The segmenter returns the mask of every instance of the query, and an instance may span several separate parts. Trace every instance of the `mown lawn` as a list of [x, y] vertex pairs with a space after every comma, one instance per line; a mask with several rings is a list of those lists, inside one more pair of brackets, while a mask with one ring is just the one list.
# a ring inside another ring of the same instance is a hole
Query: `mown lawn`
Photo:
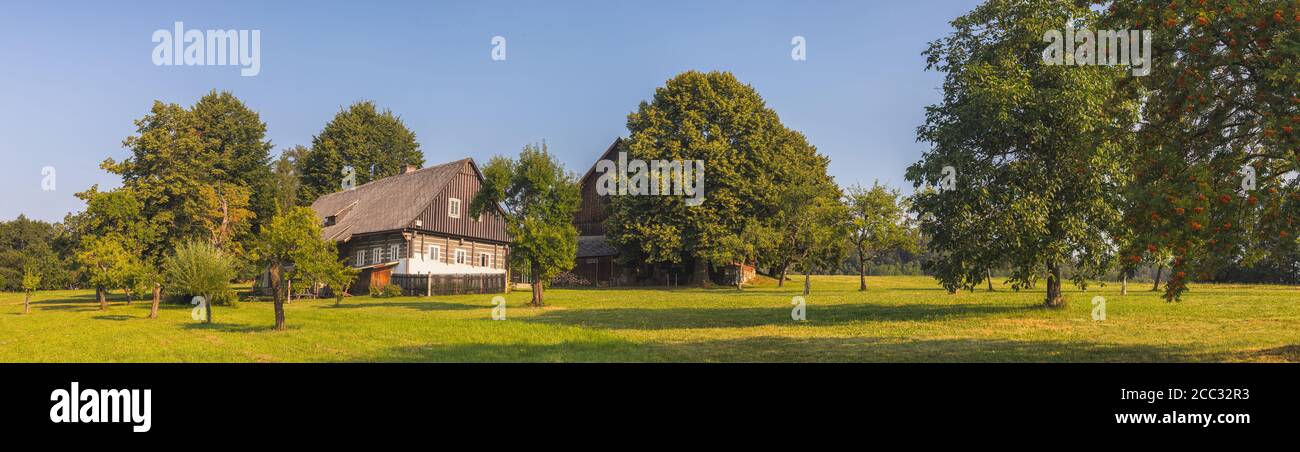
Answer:
[[[200, 324], [190, 319], [190, 306], [164, 304], [159, 320], [147, 319], [149, 303], [114, 301], [107, 311], [99, 311], [90, 291], [39, 292], [30, 315], [22, 315], [22, 294], [0, 293], [0, 362], [179, 362], [598, 361], [808, 362], [868, 361], [975, 362], [1040, 361], [1094, 362], [1211, 361], [1300, 362], [1300, 288], [1276, 286], [1196, 285], [1182, 303], [1165, 303], [1146, 285], [1136, 285], [1128, 296], [1119, 296], [1117, 285], [1067, 293], [1069, 308], [1054, 310], [1038, 307], [1043, 291], [946, 294], [928, 277], [875, 277], [869, 292], [857, 292], [856, 277], [814, 277], [813, 294], [807, 297], [807, 322], [791, 321], [791, 297], [799, 294], [800, 280], [779, 289], [770, 281], [752, 289], [599, 289], [547, 291], [548, 308], [527, 308], [528, 291], [508, 294], [507, 321], [491, 321], [491, 295], [382, 299], [355, 296], [336, 308], [331, 300], [297, 301], [287, 306], [288, 331], [274, 332], [271, 303], [250, 302], [215, 307], [215, 325]], [[1107, 299], [1107, 319], [1094, 322], [1090, 300], [1099, 294]]]

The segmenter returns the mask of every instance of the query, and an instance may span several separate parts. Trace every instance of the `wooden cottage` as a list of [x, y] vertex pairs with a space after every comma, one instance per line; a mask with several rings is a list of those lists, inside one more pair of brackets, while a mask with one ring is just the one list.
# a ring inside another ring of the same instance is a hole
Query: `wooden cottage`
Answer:
[[367, 293], [371, 288], [397, 284], [408, 294], [471, 293], [504, 292], [508, 275], [509, 240], [504, 222], [497, 210], [475, 217], [469, 216], [469, 204], [481, 186], [482, 174], [471, 158], [420, 169], [409, 167], [401, 174], [377, 180], [351, 189], [322, 196], [311, 205], [323, 225], [323, 236], [338, 243], [340, 253], [353, 266], [362, 270], [349, 293]]

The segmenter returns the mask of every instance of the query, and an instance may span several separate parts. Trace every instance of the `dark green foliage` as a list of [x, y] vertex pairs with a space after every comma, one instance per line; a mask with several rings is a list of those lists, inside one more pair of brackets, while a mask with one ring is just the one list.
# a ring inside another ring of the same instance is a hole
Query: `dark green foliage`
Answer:
[[299, 205], [309, 205], [319, 196], [340, 190], [344, 168], [351, 166], [355, 172], [357, 185], [400, 173], [406, 165], [424, 166], [424, 157], [414, 133], [406, 127], [400, 118], [388, 110], [380, 112], [373, 102], [364, 101], [355, 103], [338, 113], [313, 140], [310, 152], [297, 162], [301, 184], [298, 191]]

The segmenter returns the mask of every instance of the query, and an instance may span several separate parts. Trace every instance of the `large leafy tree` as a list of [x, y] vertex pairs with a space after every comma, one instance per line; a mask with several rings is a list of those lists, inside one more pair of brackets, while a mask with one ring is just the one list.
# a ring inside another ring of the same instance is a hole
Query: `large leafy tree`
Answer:
[[[254, 191], [263, 189], [265, 176], [247, 174], [270, 171], [254, 167], [266, 165], [265, 153], [270, 144], [262, 140], [265, 127], [252, 112], [227, 93], [212, 93], [202, 99], [190, 110], [175, 104], [155, 102], [150, 114], [136, 121], [137, 134], [124, 139], [124, 146], [131, 150], [131, 157], [119, 162], [110, 157], [100, 166], [122, 177], [124, 189], [140, 202], [142, 207], [133, 221], [150, 223], [160, 234], [154, 239], [143, 243], [143, 258], [156, 263], [182, 243], [200, 239], [215, 242], [225, 250], [237, 256], [243, 253], [240, 245], [251, 232], [251, 222], [257, 215], [250, 209]], [[81, 196], [89, 201], [94, 192]]]
[[824, 160], [801, 134], [788, 130], [753, 87], [740, 82], [731, 73], [687, 71], [671, 78], [634, 112], [628, 115], [627, 126], [630, 135], [622, 147], [630, 159], [704, 161], [704, 203], [691, 207], [682, 196], [611, 196], [607, 236], [622, 249], [623, 259], [672, 266], [693, 264], [693, 282], [707, 285], [709, 265], [729, 264], [741, 258], [734, 245], [749, 225], [765, 220], [779, 208], [779, 186], [798, 183], [815, 185], [821, 180], [829, 180], [824, 171]]
[[1170, 275], [1165, 286], [1165, 298], [1176, 301], [1194, 280], [1207, 280], [1226, 266], [1248, 266], [1257, 261], [1295, 254], [1300, 233], [1300, 181], [1293, 177], [1300, 166], [1300, 67], [1300, 5], [1292, 0], [1136, 0], [1108, 2], [1103, 24], [1110, 28], [1153, 28], [1154, 68], [1150, 76], [1122, 80], [1122, 85], [1137, 85], [1144, 95], [1143, 115], [1137, 133], [1141, 155], [1129, 193], [1125, 220], [1132, 233], [1125, 242], [1124, 259], [1130, 262], [1157, 261], [1170, 256]]
[[[247, 193], [246, 207], [253, 212], [249, 219], [255, 227], [272, 217], [275, 212], [275, 198], [274, 181], [269, 164], [272, 143], [265, 138], [266, 126], [257, 112], [250, 109], [239, 99], [229, 92], [218, 92], [214, 90], [198, 100], [189, 110], [195, 118], [196, 130], [202, 137], [206, 155], [212, 157], [211, 176], [213, 181], [233, 186], [227, 190], [239, 189]], [[250, 231], [240, 231], [240, 239], [246, 238]]]
[[469, 213], [472, 218], [485, 212], [502, 215], [512, 242], [510, 257], [511, 268], [524, 268], [528, 270], [532, 285], [532, 306], [539, 307], [544, 305], [543, 288], [555, 275], [572, 268], [576, 259], [577, 230], [571, 222], [580, 201], [576, 177], [564, 169], [549, 152], [544, 143], [540, 145], [526, 145], [516, 159], [500, 156], [493, 157], [483, 169], [484, 180], [482, 186], [470, 204]]
[[932, 239], [930, 246], [939, 253], [931, 268], [947, 290], [970, 289], [987, 278], [989, 268], [1000, 260], [1012, 270], [1009, 281], [1015, 289], [1030, 287], [1046, 279], [1046, 306], [1063, 305], [1062, 282], [1067, 277], [1082, 287], [1109, 268], [1116, 250], [1110, 234], [1122, 221], [1122, 191], [1131, 149], [1124, 138], [1136, 119], [1137, 97], [1129, 91], [1116, 89], [1118, 79], [1128, 76], [1128, 68], [1101, 66], [1050, 66], [1043, 63], [1046, 31], [1070, 27], [1095, 29], [1096, 14], [1085, 3], [1063, 0], [991, 0], [952, 22], [953, 34], [932, 43], [926, 52], [928, 68], [945, 73], [942, 101], [927, 108], [926, 123], [918, 129], [918, 139], [933, 146], [906, 174], [916, 187], [940, 184], [946, 166], [957, 170], [955, 190], [920, 189], [913, 199], [913, 210], [918, 214], [921, 230]]
[[318, 196], [339, 191], [344, 176], [343, 172], [346, 167], [352, 168], [358, 185], [374, 180], [400, 173], [406, 165], [423, 166], [424, 158], [415, 134], [409, 130], [400, 118], [388, 110], [379, 111], [374, 102], [362, 101], [340, 110], [336, 115], [313, 140], [310, 152], [299, 161], [301, 184], [298, 190], [299, 202], [304, 205], [312, 203]]
[[340, 268], [346, 265], [340, 261], [335, 243], [322, 238], [320, 223], [311, 209], [306, 207], [296, 207], [277, 216], [268, 224], [264, 226], [250, 254], [254, 260], [268, 270], [274, 299], [275, 330], [285, 329], [284, 303], [287, 293], [286, 283], [289, 267], [306, 279], [322, 280], [337, 285], [330, 288], [337, 294], [346, 290], [344, 276], [355, 276], [355, 274]]
[[849, 239], [856, 252], [861, 291], [867, 290], [866, 277], [866, 267], [880, 252], [897, 249], [912, 250], [916, 242], [909, 226], [910, 221], [898, 192], [878, 183], [874, 183], [870, 189], [859, 186], [850, 187], [845, 197], [845, 203], [848, 207]]

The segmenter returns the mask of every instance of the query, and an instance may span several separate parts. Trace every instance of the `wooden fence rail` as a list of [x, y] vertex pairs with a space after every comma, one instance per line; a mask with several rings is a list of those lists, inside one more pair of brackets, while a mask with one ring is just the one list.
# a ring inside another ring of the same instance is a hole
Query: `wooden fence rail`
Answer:
[[506, 275], [502, 274], [457, 274], [435, 275], [407, 274], [392, 274], [391, 283], [400, 286], [404, 295], [415, 296], [436, 295], [472, 294], [505, 293]]

